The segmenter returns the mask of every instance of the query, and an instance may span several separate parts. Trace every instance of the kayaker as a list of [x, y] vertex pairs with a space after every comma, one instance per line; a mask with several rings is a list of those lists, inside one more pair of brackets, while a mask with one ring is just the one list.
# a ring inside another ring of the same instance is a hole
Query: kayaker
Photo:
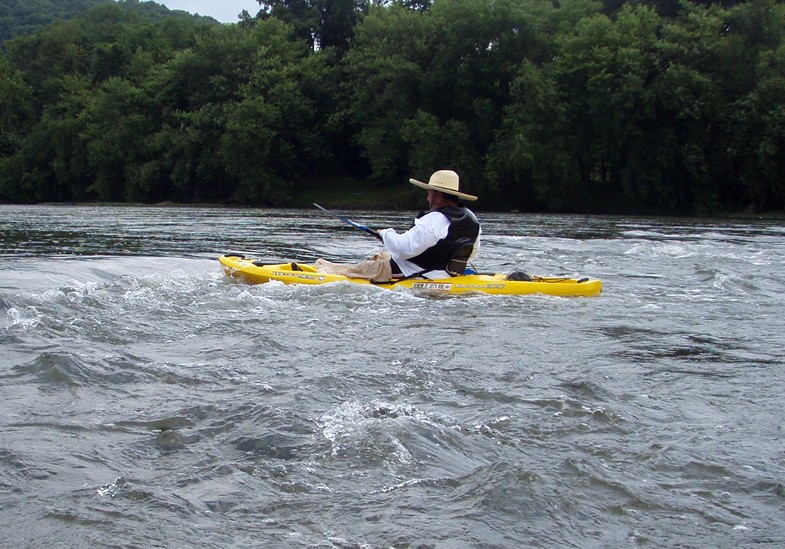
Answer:
[[476, 201], [478, 197], [460, 192], [459, 175], [450, 169], [433, 172], [427, 184], [412, 178], [410, 183], [427, 190], [427, 199], [430, 210], [420, 213], [409, 230], [400, 234], [390, 227], [378, 231], [390, 256], [392, 276], [409, 276], [421, 274], [430, 278], [444, 278], [456, 274], [463, 274], [467, 262], [474, 258], [479, 250], [481, 227], [475, 215], [460, 200]]
[[365, 261], [352, 265], [335, 264], [321, 259], [316, 261], [316, 268], [322, 272], [370, 279], [376, 282], [384, 282], [396, 277], [420, 275], [429, 278], [444, 278], [463, 273], [468, 262], [479, 252], [481, 228], [477, 218], [460, 200], [475, 201], [478, 197], [460, 192], [459, 175], [450, 169], [433, 172], [427, 184], [411, 178], [409, 182], [428, 191], [427, 198], [430, 209], [417, 215], [412, 227], [404, 233], [397, 233], [392, 227], [377, 231], [388, 252], [378, 253]]

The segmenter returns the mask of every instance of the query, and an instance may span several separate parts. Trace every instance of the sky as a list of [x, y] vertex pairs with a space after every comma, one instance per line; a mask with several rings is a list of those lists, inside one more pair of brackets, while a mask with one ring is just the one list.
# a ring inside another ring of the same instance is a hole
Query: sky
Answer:
[[253, 16], [259, 11], [260, 6], [257, 0], [156, 0], [157, 3], [162, 4], [172, 10], [184, 10], [196, 14], [213, 17], [219, 21], [227, 23], [234, 23], [238, 22], [238, 14], [244, 9]]

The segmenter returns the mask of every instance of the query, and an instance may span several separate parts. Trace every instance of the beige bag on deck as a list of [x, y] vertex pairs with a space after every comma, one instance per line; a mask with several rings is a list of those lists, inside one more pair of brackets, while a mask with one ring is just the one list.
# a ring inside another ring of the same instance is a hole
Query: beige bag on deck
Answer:
[[392, 277], [392, 272], [390, 262], [391, 257], [389, 253], [385, 252], [380, 252], [367, 259], [355, 264], [343, 264], [333, 263], [320, 258], [316, 260], [315, 265], [317, 272], [329, 274], [337, 274], [346, 276], [352, 278], [359, 278], [368, 279], [374, 282], [388, 282]]

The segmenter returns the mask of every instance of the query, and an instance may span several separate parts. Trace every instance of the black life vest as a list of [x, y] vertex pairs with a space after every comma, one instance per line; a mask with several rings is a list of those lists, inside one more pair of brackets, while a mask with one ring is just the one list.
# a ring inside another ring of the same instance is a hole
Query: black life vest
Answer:
[[438, 212], [446, 216], [451, 221], [446, 237], [438, 241], [435, 245], [409, 260], [419, 266], [425, 271], [436, 270], [445, 270], [453, 274], [462, 274], [480, 230], [479, 222], [471, 211], [462, 206], [448, 206], [420, 213], [417, 218], [433, 212]]

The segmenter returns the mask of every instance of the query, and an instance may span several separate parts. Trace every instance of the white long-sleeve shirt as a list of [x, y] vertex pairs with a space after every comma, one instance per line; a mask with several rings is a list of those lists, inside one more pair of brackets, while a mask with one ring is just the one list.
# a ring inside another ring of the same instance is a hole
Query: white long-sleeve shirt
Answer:
[[[409, 276], [421, 272], [422, 268], [408, 259], [415, 257], [434, 245], [440, 240], [447, 236], [450, 225], [450, 219], [438, 211], [432, 211], [414, 221], [414, 226], [404, 233], [398, 233], [392, 228], [382, 229], [379, 233], [387, 250], [404, 275]], [[443, 270], [436, 270], [425, 273], [428, 278], [447, 278], [451, 275]], [[479, 251], [480, 243], [479, 233], [469, 259], [473, 259]]]

